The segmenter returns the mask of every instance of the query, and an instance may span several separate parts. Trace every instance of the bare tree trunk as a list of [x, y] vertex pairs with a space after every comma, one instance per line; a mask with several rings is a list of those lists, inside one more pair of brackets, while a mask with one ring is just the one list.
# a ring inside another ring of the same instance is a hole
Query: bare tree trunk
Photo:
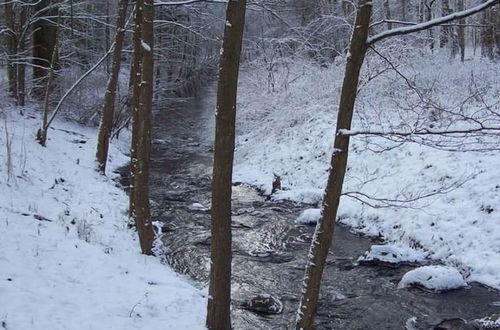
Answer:
[[384, 0], [384, 4], [383, 2], [385, 14], [385, 19], [389, 21], [389, 22], [387, 22], [387, 27], [388, 29], [392, 29], [393, 25], [392, 26], [392, 22], [390, 22], [391, 19], [392, 21], [392, 18], [390, 6], [389, 0]]
[[219, 75], [217, 96], [216, 121], [212, 191], [211, 224], [211, 261], [209, 295], [206, 326], [210, 329], [222, 330], [231, 329], [230, 307], [231, 299], [231, 273], [232, 251], [231, 215], [232, 172], [235, 141], [235, 126], [237, 87], [240, 58], [245, 19], [246, 5], [246, 0], [228, 1], [226, 12], [226, 20], [222, 50], [219, 67]]
[[131, 94], [130, 107], [132, 119], [132, 128], [131, 147], [130, 151], [131, 155], [130, 170], [129, 210], [129, 216], [135, 218], [136, 213], [135, 206], [135, 195], [134, 191], [136, 167], [137, 167], [138, 134], [138, 117], [140, 93], [140, 84], [142, 72], [142, 48], [141, 44], [142, 26], [143, 15], [142, 12], [143, 0], [136, 0], [134, 22], [135, 26], [133, 36], [133, 55], [130, 80], [131, 84]]
[[[457, 34], [458, 40], [458, 44], [460, 51], [460, 58], [462, 62], [464, 62], [465, 56], [465, 48], [466, 44], [465, 39], [466, 35], [465, 30], [466, 19], [461, 19], [460, 21], [459, 19], [459, 24]], [[458, 0], [458, 11], [463, 11], [465, 8], [465, 0]]]
[[[35, 83], [33, 87], [33, 96], [40, 98], [44, 95], [44, 87], [46, 84], [47, 75], [52, 62], [57, 68], [57, 53], [53, 52], [56, 42], [56, 30], [57, 28], [53, 21], [57, 15], [57, 0], [41, 0], [34, 6], [37, 17], [33, 24], [33, 34], [32, 38], [33, 42], [33, 78]], [[52, 54], [56, 54], [54, 60], [52, 58]], [[43, 18], [49, 16], [51, 18]]]
[[[449, 41], [452, 36], [451, 34], [452, 28], [448, 26], [442, 26], [441, 29], [440, 48], [444, 48], [448, 43]], [[450, 5], [449, 0], [443, 0], [441, 6], [442, 4], [441, 10], [442, 8], [441, 16], [445, 16], [451, 14], [452, 12]]]
[[[26, 78], [25, 71], [26, 66], [24, 62], [26, 59], [22, 59], [17, 65], [17, 104], [21, 106], [25, 105], [26, 86], [25, 85]], [[26, 38], [27, 20], [28, 10], [26, 6], [22, 6], [20, 14], [19, 27], [20, 37], [19, 35], [17, 46], [17, 52], [18, 56], [25, 56], [26, 47], [25, 46], [26, 41], [25, 38]]]
[[98, 169], [103, 175], [105, 172], [109, 146], [109, 140], [111, 133], [113, 124], [114, 108], [116, 95], [116, 91], [121, 64], [121, 56], [124, 38], [127, 8], [128, 4], [128, 0], [119, 0], [118, 7], [118, 15], [116, 24], [115, 47], [113, 51], [111, 72], [108, 82], [103, 105], [101, 122], [98, 135], [98, 140], [96, 156]]
[[[432, 6], [434, 2], [434, 0], [424, 0], [425, 4], [425, 9], [426, 7], [425, 13], [426, 17], [426, 21], [430, 21], [432, 18]], [[431, 52], [434, 48], [435, 46], [434, 36], [434, 32], [433, 28], [429, 28], [431, 29], [428, 29], [429, 37], [429, 45]]]
[[322, 203], [322, 216], [316, 227], [312, 240], [304, 277], [303, 292], [297, 315], [296, 328], [300, 329], [309, 330], [314, 328], [314, 318], [316, 311], [320, 288], [322, 275], [332, 240], [336, 217], [341, 195], [343, 183], [346, 171], [349, 145], [349, 137], [339, 134], [341, 130], [350, 129], [353, 115], [359, 80], [360, 71], [368, 48], [366, 44], [372, 11], [372, 2], [368, 0], [360, 0], [358, 4], [355, 27], [350, 44], [350, 55], [347, 60], [345, 76], [344, 77], [338, 113], [335, 139], [328, 181]]
[[154, 35], [153, 23], [154, 17], [154, 0], [144, 0], [143, 5], [142, 39], [141, 43], [142, 48], [142, 74], [140, 84], [140, 101], [137, 116], [137, 166], [134, 179], [135, 211], [136, 215], [135, 220], [141, 248], [143, 254], [152, 255], [153, 251], [154, 233], [150, 214], [149, 191], [149, 175], [151, 143], [153, 83], [154, 69], [153, 57]]
[[481, 35], [481, 55], [490, 59], [493, 59], [494, 55], [494, 30], [492, 22], [492, 14], [494, 11], [494, 7], [483, 12], [482, 23], [485, 27], [482, 28]]
[[5, 23], [7, 28], [7, 32], [5, 34], [6, 43], [7, 59], [8, 90], [11, 97], [17, 98], [17, 72], [16, 67], [14, 59], [17, 54], [16, 43], [17, 45], [17, 37], [15, 23], [15, 12], [13, 6], [13, 2], [10, 0], [4, 0], [4, 7]]
[[407, 19], [407, 0], [401, 0], [401, 19], [404, 21], [408, 20]]
[[47, 135], [48, 125], [48, 117], [50, 96], [52, 89], [52, 84], [54, 76], [55, 66], [55, 61], [56, 57], [55, 55], [58, 51], [58, 45], [57, 41], [58, 37], [58, 26], [56, 26], [56, 32], [55, 39], [56, 37], [56, 42], [53, 49], [53, 53], [50, 58], [52, 59], [50, 64], [47, 82], [45, 95], [44, 100], [44, 105], [42, 119], [42, 123], [41, 127], [37, 132], [37, 140], [42, 146], [46, 146]]

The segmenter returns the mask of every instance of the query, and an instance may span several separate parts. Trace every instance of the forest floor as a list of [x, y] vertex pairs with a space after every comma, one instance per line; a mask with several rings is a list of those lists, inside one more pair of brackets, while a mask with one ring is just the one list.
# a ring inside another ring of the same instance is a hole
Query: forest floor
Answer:
[[122, 151], [126, 149], [125, 142], [116, 141], [111, 145], [108, 176], [101, 176], [94, 170], [94, 159], [96, 130], [84, 127], [62, 120], [56, 120], [49, 131], [47, 147], [39, 146], [34, 137], [40, 121], [39, 112], [25, 108], [22, 116], [15, 107], [3, 107], [0, 129], [0, 266], [0, 329], [204, 329], [206, 295], [157, 258], [141, 255], [135, 231], [130, 229], [127, 213], [128, 199], [124, 191], [114, 181], [118, 175], [112, 172], [129, 161]]

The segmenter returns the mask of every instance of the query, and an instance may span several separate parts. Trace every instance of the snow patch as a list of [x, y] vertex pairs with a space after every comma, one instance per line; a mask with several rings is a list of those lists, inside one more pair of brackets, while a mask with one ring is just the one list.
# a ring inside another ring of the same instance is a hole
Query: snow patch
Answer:
[[389, 244], [385, 245], [372, 245], [369, 251], [364, 254], [358, 258], [358, 261], [379, 261], [389, 263], [400, 263], [409, 262], [413, 263], [426, 261], [425, 260], [428, 254], [423, 251], [413, 249], [406, 245], [400, 244]]
[[398, 288], [404, 288], [414, 286], [421, 286], [427, 289], [435, 291], [443, 291], [457, 289], [468, 286], [467, 284], [458, 270], [452, 267], [446, 266], [422, 266], [406, 273], [398, 284]]
[[313, 209], [308, 209], [304, 210], [296, 220], [297, 223], [304, 224], [316, 224], [321, 218], [322, 210], [317, 208], [311, 208]]

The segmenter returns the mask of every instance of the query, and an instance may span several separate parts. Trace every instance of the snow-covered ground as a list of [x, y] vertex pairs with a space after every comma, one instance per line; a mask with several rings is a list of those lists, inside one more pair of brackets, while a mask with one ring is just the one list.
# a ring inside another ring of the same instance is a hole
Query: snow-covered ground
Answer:
[[[365, 234], [383, 236], [390, 242], [417, 249], [429, 257], [457, 268], [468, 282], [476, 281], [500, 289], [500, 177], [498, 173], [500, 162], [500, 137], [498, 133], [492, 136], [472, 138], [464, 141], [437, 137], [427, 146], [415, 143], [397, 143], [384, 138], [355, 136], [352, 140], [349, 166], [339, 213], [340, 221]], [[270, 194], [274, 174], [281, 176], [282, 189], [272, 197], [310, 203], [318, 207], [325, 187], [332, 149], [338, 101], [345, 62], [341, 58], [336, 65], [321, 67], [297, 58], [277, 63], [271, 73], [262, 62], [247, 66], [242, 74], [239, 92], [238, 137], [236, 151], [235, 180], [260, 186]], [[445, 128], [458, 120], [461, 125], [468, 124], [460, 121], [461, 114], [479, 118], [488, 117], [488, 124], [500, 127], [499, 107], [500, 93], [500, 63], [487, 62], [470, 56], [465, 63], [449, 59], [447, 54], [428, 55], [424, 52], [414, 55], [393, 50], [385, 53], [410, 83], [418, 88], [420, 96], [383, 60], [374, 55], [369, 56], [363, 72], [353, 129], [388, 130], [437, 127]], [[298, 222], [309, 222], [318, 211], [299, 217]], [[442, 149], [433, 148], [433, 143], [441, 143]], [[462, 152], [469, 149], [484, 149], [480, 151]]]
[[40, 146], [33, 138], [40, 121], [38, 113], [27, 109], [21, 117], [15, 108], [3, 107], [0, 129], [0, 321], [5, 329], [204, 329], [206, 293], [196, 288], [157, 258], [141, 255], [135, 232], [127, 227], [127, 197], [112, 179], [116, 176], [112, 171], [127, 161], [117, 141], [111, 144], [108, 177], [103, 177], [94, 171], [94, 160], [96, 131], [59, 120], [54, 123], [48, 134], [49, 139], [46, 148]]

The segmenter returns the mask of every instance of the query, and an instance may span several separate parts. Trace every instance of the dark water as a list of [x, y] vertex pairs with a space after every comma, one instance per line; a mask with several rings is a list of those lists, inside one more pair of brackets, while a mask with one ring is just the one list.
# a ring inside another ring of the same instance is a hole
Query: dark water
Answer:
[[[358, 265], [355, 260], [375, 242], [368, 238], [351, 233], [348, 228], [337, 226], [335, 234], [333, 248], [327, 263], [316, 321], [318, 329], [404, 329], [408, 319], [417, 317], [417, 326], [410, 329], [431, 329], [444, 319], [462, 318], [468, 320], [492, 314], [500, 310], [500, 293], [474, 283], [469, 288], [443, 293], [433, 293], [415, 289], [397, 289], [397, 285], [404, 273], [413, 267], [407, 266], [396, 268]], [[210, 205], [211, 141], [213, 122], [214, 97], [208, 92], [201, 98], [174, 102], [161, 108], [155, 118], [155, 138], [152, 167], [152, 198], [155, 202], [153, 210], [154, 217], [164, 223], [164, 241], [169, 250], [167, 257], [171, 265], [179, 272], [188, 275], [201, 286], [207, 283], [209, 266], [210, 216], [208, 210], [191, 205], [198, 202], [208, 209]], [[287, 202], [268, 201], [249, 186], [238, 185], [233, 187], [233, 305], [232, 315], [234, 329], [289, 329], [295, 319], [307, 251], [314, 227], [296, 225], [294, 221], [306, 206]], [[265, 315], [246, 310], [243, 306], [246, 300], [261, 294], [271, 294], [283, 302], [283, 312], [275, 315]]]

